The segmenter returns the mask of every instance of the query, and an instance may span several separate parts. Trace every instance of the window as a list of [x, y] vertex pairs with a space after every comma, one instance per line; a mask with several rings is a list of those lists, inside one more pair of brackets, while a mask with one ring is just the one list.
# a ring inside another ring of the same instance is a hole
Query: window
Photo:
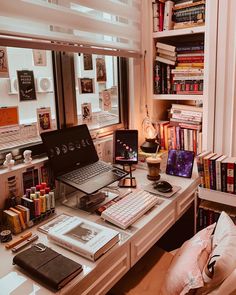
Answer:
[[77, 106], [78, 122], [79, 124], [86, 123], [90, 129], [96, 129], [111, 125], [120, 123], [121, 119], [120, 116], [118, 82], [118, 57], [90, 54], [74, 54], [75, 68], [76, 102]]
[[0, 75], [0, 150], [10, 149], [19, 146], [35, 143], [40, 141], [40, 133], [50, 130], [56, 129], [56, 109], [53, 76], [52, 51], [25, 49], [27, 48], [0, 47], [1, 58]]

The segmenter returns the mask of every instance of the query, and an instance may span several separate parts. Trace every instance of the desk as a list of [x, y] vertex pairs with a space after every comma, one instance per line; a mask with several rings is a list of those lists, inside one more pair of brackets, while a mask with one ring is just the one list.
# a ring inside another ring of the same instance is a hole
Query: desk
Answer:
[[[31, 295], [68, 294], [72, 295], [99, 294], [105, 294], [164, 234], [187, 210], [194, 200], [194, 194], [199, 182], [195, 171], [192, 179], [186, 179], [162, 174], [162, 179], [169, 181], [173, 185], [182, 187], [174, 196], [168, 199], [163, 198], [164, 202], [160, 205], [154, 207], [130, 227], [126, 230], [121, 230], [116, 227], [105, 222], [98, 216], [81, 210], [69, 208], [61, 205], [57, 206], [57, 212], [58, 214], [63, 212], [79, 216], [110, 227], [120, 231], [120, 242], [117, 244], [95, 262], [92, 262], [49, 241], [45, 234], [38, 232], [36, 226], [31, 230], [39, 235], [39, 241], [45, 244], [66, 256], [82, 264], [83, 266], [83, 271], [62, 289], [56, 293], [50, 291], [39, 283], [26, 275], [20, 268], [12, 265], [12, 261], [13, 255], [11, 251], [5, 249], [4, 245], [0, 243], [0, 259], [1, 263], [0, 272], [0, 294], [4, 295], [8, 294], [13, 295]], [[139, 187], [150, 182], [146, 178], [147, 171], [141, 169], [135, 170], [135, 175]]]

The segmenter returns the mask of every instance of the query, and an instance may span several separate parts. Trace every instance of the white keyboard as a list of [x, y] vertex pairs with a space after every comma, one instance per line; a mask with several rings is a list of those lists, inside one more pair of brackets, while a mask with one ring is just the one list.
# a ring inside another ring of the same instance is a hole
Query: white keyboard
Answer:
[[102, 212], [101, 217], [106, 220], [114, 224], [123, 229], [125, 229], [135, 222], [139, 218], [147, 212], [151, 208], [155, 205], [164, 202], [160, 198], [155, 195], [149, 193], [140, 189], [138, 189], [123, 198], [113, 205], [109, 207], [104, 211]]

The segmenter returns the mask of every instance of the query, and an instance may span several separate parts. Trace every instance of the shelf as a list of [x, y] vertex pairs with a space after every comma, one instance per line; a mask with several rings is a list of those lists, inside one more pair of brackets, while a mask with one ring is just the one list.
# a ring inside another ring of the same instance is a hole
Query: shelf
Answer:
[[157, 94], [159, 95], [153, 94], [153, 99], [158, 100], [203, 100], [204, 96], [205, 95], [184, 95], [168, 94]]
[[166, 31], [154, 32], [152, 36], [154, 37], [152, 38], [162, 38], [175, 36], [188, 35], [194, 34], [205, 33], [205, 26], [203, 25], [201, 26], [193, 27], [182, 29], [170, 30]]
[[236, 195], [219, 191], [203, 188], [199, 186], [198, 189], [198, 196], [201, 200], [202, 199], [219, 203], [236, 207]]

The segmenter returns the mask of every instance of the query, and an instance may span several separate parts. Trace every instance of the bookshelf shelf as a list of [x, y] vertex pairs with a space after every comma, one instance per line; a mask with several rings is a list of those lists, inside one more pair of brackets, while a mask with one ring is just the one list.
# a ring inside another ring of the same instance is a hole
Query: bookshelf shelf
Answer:
[[201, 200], [202, 199], [219, 203], [227, 205], [236, 207], [236, 195], [219, 191], [203, 188], [199, 186], [198, 189], [198, 196]]
[[187, 35], [203, 33], [205, 33], [205, 26], [203, 25], [201, 26], [193, 27], [182, 29], [170, 30], [166, 31], [162, 31], [153, 33], [152, 37], [155, 38], [162, 38], [178, 36]]
[[158, 100], [192, 100], [196, 101], [203, 100], [204, 95], [183, 95], [167, 94], [153, 94], [153, 99]]

